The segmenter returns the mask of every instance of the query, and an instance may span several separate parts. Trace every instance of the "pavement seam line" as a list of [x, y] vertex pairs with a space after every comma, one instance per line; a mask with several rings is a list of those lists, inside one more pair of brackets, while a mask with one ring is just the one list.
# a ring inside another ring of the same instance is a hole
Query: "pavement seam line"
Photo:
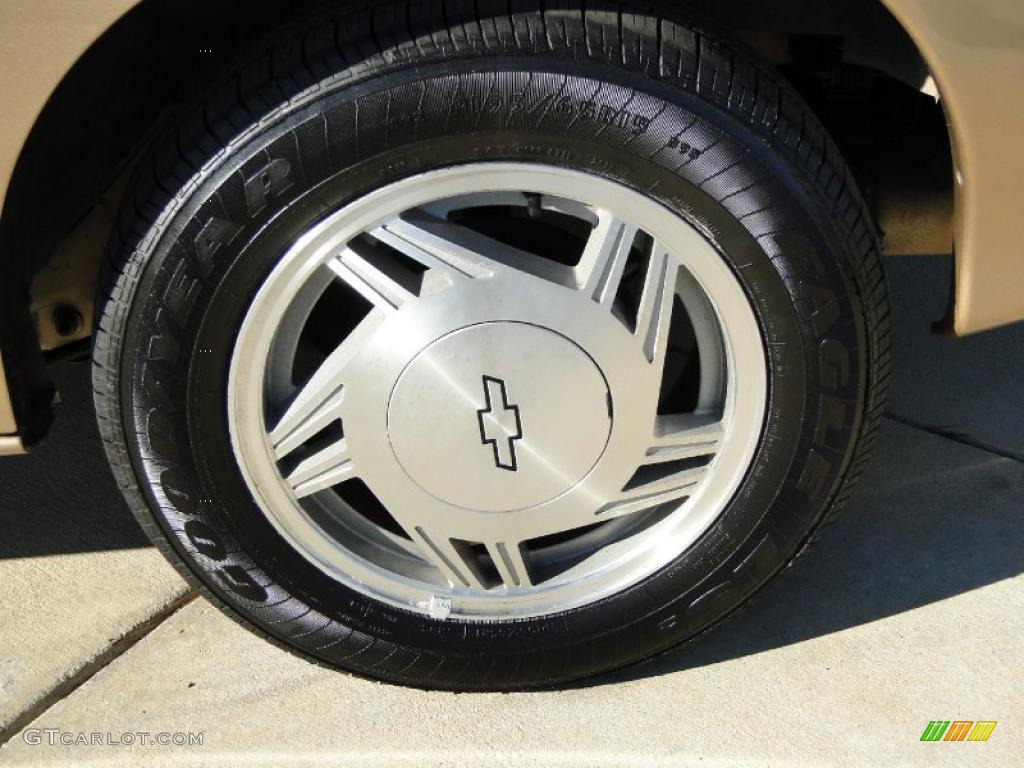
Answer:
[[15, 717], [9, 725], [0, 731], [0, 749], [5, 745], [26, 726], [42, 715], [56, 704], [68, 697], [97, 674], [134, 646], [173, 615], [196, 599], [199, 594], [191, 589], [157, 612], [134, 626], [69, 677], [61, 681], [47, 692], [37, 701]]
[[969, 436], [939, 427], [931, 426], [892, 413], [888, 413], [883, 417], [908, 427], [922, 431], [943, 438], [1020, 463], [1024, 463], [1024, 456], [1010, 451], [975, 440]]

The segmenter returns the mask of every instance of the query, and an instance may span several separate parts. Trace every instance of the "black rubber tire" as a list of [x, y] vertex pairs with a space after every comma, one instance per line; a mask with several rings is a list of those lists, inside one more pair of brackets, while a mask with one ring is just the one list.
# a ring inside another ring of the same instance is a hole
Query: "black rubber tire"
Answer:
[[[458, 689], [509, 689], [553, 684], [637, 662], [692, 637], [734, 610], [797, 556], [846, 497], [860, 470], [883, 410], [889, 351], [889, 308], [875, 230], [843, 160], [819, 123], [782, 78], [735, 45], [664, 8], [602, 4], [438, 1], [335, 8], [292, 25], [183, 113], [138, 172], [110, 249], [94, 351], [95, 402], [101, 431], [116, 478], [146, 531], [184, 577], [245, 626], [306, 658], [377, 678], [419, 686]], [[701, 227], [744, 284], [763, 330], [770, 379], [769, 410], [755, 464], [727, 509], [702, 538], [668, 567], [622, 593], [574, 611], [514, 623], [439, 622], [380, 604], [333, 581], [289, 549], [257, 510], [236, 468], [227, 437], [225, 386], [232, 341], [249, 297], [287, 242], [326, 212], [368, 190], [420, 170], [488, 158], [552, 163], [596, 173], [643, 191]], [[287, 160], [288, 179], [246, 197], [246, 180], [261, 179], [274, 159]]]

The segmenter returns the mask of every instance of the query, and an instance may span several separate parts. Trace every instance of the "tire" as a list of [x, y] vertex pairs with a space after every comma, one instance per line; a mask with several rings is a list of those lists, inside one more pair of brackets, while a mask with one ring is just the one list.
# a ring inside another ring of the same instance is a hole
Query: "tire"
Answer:
[[[862, 467], [883, 411], [889, 352], [889, 309], [876, 232], [843, 160], [817, 120], [782, 78], [735, 44], [667, 9], [610, 4], [466, 3], [451, 1], [328, 10], [276, 33], [273, 42], [213, 88], [179, 119], [137, 173], [109, 251], [94, 353], [95, 402], [102, 436], [116, 478], [145, 531], [182, 575], [230, 616], [258, 634], [310, 660], [378, 679], [428, 688], [493, 691], [557, 684], [635, 663], [690, 639], [735, 610], [799, 555], [842, 504]], [[720, 511], [696, 539], [651, 573], [597, 599], [536, 615], [466, 619], [413, 610], [371, 596], [309, 562], [267, 517], [236, 457], [227, 391], [235, 380], [233, 351], [262, 286], [298, 237], [336, 210], [416, 175], [475, 162], [525, 163], [587, 175], [642, 195], [704, 237], [743, 291], [760, 335], [766, 375], [763, 419], [748, 465]]]

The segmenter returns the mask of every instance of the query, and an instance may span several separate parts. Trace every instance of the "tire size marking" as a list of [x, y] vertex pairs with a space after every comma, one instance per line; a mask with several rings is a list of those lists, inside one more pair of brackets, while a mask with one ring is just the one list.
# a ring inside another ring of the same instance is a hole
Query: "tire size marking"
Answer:
[[608, 126], [630, 131], [635, 134], [645, 133], [650, 126], [651, 119], [637, 112], [590, 99], [579, 99], [569, 96], [546, 95], [529, 103], [525, 93], [514, 93], [506, 98], [494, 92], [484, 96], [459, 91], [453, 97], [449, 109], [451, 115], [466, 114], [482, 115], [491, 114], [504, 114], [512, 116], [518, 113], [532, 114], [545, 108], [576, 121], [581, 120], [591, 122], [598, 126]]

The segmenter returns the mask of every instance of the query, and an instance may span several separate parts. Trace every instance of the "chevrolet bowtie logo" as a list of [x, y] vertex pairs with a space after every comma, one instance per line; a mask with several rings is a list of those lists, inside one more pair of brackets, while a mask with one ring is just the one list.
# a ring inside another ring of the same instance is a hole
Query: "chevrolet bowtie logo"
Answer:
[[483, 381], [486, 407], [477, 411], [482, 444], [491, 444], [496, 467], [512, 471], [517, 471], [515, 448], [515, 441], [522, 438], [522, 432], [518, 406], [508, 404], [505, 381], [484, 374]]

